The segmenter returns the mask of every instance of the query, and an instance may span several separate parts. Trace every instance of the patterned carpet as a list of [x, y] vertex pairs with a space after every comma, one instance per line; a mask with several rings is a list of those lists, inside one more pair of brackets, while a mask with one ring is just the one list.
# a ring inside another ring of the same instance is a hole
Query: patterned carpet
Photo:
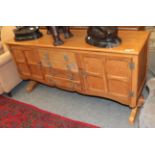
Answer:
[[34, 106], [8, 98], [0, 95], [0, 128], [95, 128], [98, 126], [91, 125], [87, 123], [82, 122], [69, 119], [65, 117], [52, 113], [42, 110]]

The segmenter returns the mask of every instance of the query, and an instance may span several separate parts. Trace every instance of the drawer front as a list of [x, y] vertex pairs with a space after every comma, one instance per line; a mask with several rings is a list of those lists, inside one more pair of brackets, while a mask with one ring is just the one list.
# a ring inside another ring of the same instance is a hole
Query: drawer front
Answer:
[[76, 91], [80, 92], [81, 91], [81, 87], [80, 82], [76, 81], [69, 80], [67, 79], [54, 77], [52, 76], [46, 75], [46, 81], [49, 85], [57, 87], [63, 89], [71, 91]]
[[76, 56], [74, 53], [69, 50], [54, 49], [53, 47], [53, 49], [45, 48], [40, 48], [39, 50], [38, 48], [42, 64], [45, 67], [50, 67], [54, 69], [63, 70], [67, 71], [68, 70], [72, 72], [78, 72], [78, 67], [77, 63]]

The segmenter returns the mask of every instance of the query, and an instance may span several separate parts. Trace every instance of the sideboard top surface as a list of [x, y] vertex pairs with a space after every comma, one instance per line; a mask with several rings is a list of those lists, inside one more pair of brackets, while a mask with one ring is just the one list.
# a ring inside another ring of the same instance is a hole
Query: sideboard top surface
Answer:
[[145, 31], [119, 31], [118, 34], [121, 39], [122, 39], [122, 43], [118, 46], [113, 48], [101, 48], [93, 46], [90, 45], [85, 42], [86, 32], [86, 30], [72, 30], [72, 32], [74, 35], [72, 38], [68, 39], [64, 39], [63, 35], [61, 36], [62, 40], [63, 38], [64, 44], [60, 46], [54, 46], [52, 36], [48, 34], [46, 30], [41, 30], [43, 34], [43, 37], [40, 38], [35, 40], [29, 41], [14, 41], [14, 38], [10, 38], [6, 43], [9, 45], [33, 46], [38, 47], [60, 48], [67, 49], [82, 50], [98, 52], [116, 53], [127, 54], [133, 54], [138, 55], [145, 44], [148, 38], [150, 33]]

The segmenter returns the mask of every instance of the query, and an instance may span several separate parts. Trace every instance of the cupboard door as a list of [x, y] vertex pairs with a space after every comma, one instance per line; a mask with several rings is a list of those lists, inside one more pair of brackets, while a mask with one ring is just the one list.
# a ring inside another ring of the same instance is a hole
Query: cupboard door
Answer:
[[106, 89], [105, 84], [105, 83], [104, 64], [103, 66], [105, 59], [106, 58], [95, 55], [90, 55], [84, 54], [86, 55], [81, 55], [81, 73], [84, 83], [86, 93], [92, 94], [95, 95], [103, 95]]
[[33, 50], [32, 49], [28, 50], [25, 49], [24, 51], [26, 59], [28, 64], [33, 78], [37, 80], [43, 80], [44, 78], [42, 68], [40, 59], [39, 55], [37, 51]]
[[128, 105], [129, 104], [133, 93], [131, 90], [131, 84], [132, 64], [132, 59], [130, 58], [114, 56], [100, 55], [100, 56], [96, 54], [83, 54], [79, 56], [80, 60], [79, 58], [80, 64], [79, 62], [81, 73], [82, 79], [84, 86], [85, 93], [87, 93], [91, 95], [104, 96], [109, 98], [114, 99], [120, 102]]
[[12, 54], [17, 65], [18, 70], [21, 76], [25, 78], [28, 77], [32, 76], [31, 75], [30, 70], [28, 65], [23, 51], [22, 50], [22, 49], [16, 47], [12, 47], [11, 50]]
[[109, 94], [114, 96], [117, 97], [125, 102], [129, 102], [130, 101], [131, 87], [131, 71], [130, 64], [132, 64], [132, 60], [130, 58], [116, 57], [109, 57], [107, 56], [105, 65], [107, 81], [108, 91]]

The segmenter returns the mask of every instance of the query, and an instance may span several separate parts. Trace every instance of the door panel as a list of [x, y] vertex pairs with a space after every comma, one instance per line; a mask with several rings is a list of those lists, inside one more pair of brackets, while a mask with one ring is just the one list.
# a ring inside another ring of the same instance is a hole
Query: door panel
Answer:
[[87, 57], [83, 57], [84, 64], [85, 68], [85, 71], [90, 74], [93, 74], [93, 72], [96, 76], [96, 74], [100, 75], [102, 73], [103, 67], [103, 60], [99, 58]]
[[28, 67], [25, 63], [18, 63], [18, 65], [17, 66], [20, 73], [21, 74], [24, 76], [26, 76], [30, 77], [31, 75], [30, 71]]
[[93, 54], [81, 54], [80, 57], [80, 61], [81, 61], [80, 65], [81, 73], [83, 81], [85, 88], [84, 88], [86, 93], [99, 96], [105, 96], [117, 99], [117, 100], [124, 101], [128, 104], [130, 102], [130, 98], [129, 94], [131, 93], [131, 70], [128, 65], [132, 62], [130, 58], [119, 57], [115, 56], [100, 56]]
[[29, 78], [31, 75], [31, 73], [25, 57], [23, 50], [21, 48], [17, 48], [13, 47], [15, 48], [11, 48], [12, 52], [12, 54], [17, 65], [18, 70], [23, 77]]
[[127, 97], [128, 98], [129, 93], [130, 89], [129, 84], [127, 82], [121, 81], [114, 79], [108, 79], [108, 87], [109, 93], [110, 93], [116, 96]]
[[28, 64], [33, 78], [37, 80], [43, 80], [44, 78], [43, 74], [43, 70], [41, 64], [40, 58], [38, 54], [38, 51], [31, 49], [33, 50], [24, 50], [24, 51], [26, 58]]
[[43, 78], [41, 67], [36, 65], [30, 65], [29, 67], [31, 71], [32, 77], [35, 79], [42, 80]]
[[40, 59], [37, 51], [32, 49], [33, 50], [24, 50], [25, 55], [27, 59], [28, 64], [34, 65], [38, 65], [39, 62], [40, 64]]
[[107, 56], [105, 63], [107, 82], [108, 92], [109, 94], [117, 97], [121, 99], [121, 98], [124, 99], [129, 102], [130, 100], [129, 93], [130, 95], [131, 89], [131, 70], [129, 66], [130, 62], [131, 64], [131, 60], [130, 58], [116, 57], [109, 57]]
[[105, 88], [105, 84], [103, 78], [101, 77], [97, 77], [88, 75], [87, 77], [86, 75], [85, 82], [87, 86], [87, 90], [95, 93], [100, 92], [98, 93], [103, 92], [104, 92]]
[[26, 60], [24, 55], [22, 51], [18, 49], [13, 49], [12, 53], [14, 57], [16, 62], [21, 63], [26, 63]]
[[113, 75], [121, 77], [126, 77], [130, 76], [131, 72], [130, 74], [129, 66], [129, 62], [132, 60], [125, 58], [111, 58], [107, 57], [106, 62], [106, 70], [108, 75]]
[[106, 89], [105, 86], [105, 82], [104, 67], [103, 63], [105, 62], [104, 57], [100, 57], [92, 54], [92, 55], [85, 54], [80, 56], [81, 66], [81, 73], [84, 83], [86, 93], [94, 94], [95, 95], [102, 94], [104, 93]]

